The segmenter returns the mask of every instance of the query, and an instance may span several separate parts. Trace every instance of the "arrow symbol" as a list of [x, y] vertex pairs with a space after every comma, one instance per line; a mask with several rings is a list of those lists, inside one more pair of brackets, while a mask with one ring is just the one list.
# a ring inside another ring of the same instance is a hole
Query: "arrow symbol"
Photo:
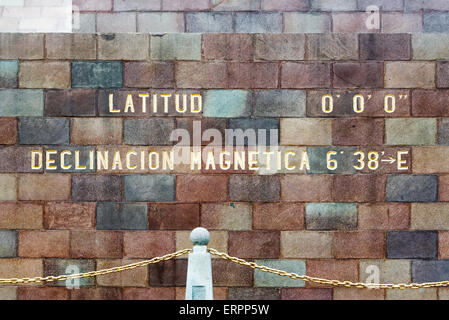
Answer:
[[385, 159], [381, 159], [382, 162], [388, 162], [389, 164], [393, 164], [396, 160], [396, 159], [390, 156], [390, 157]]

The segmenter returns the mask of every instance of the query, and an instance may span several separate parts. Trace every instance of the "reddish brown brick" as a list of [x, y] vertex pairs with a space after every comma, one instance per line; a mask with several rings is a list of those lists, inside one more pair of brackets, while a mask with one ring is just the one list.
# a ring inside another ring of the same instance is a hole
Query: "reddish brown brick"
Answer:
[[383, 145], [384, 129], [384, 119], [355, 118], [350, 119], [335, 119], [332, 128], [333, 145], [352, 145], [356, 146], [361, 145]]
[[282, 65], [281, 76], [281, 88], [315, 88], [330, 87], [330, 64], [326, 62], [300, 62], [296, 63], [292, 62], [287, 62]]
[[10, 145], [12, 144], [16, 144], [17, 142], [17, 119], [15, 118], [11, 118], [3, 117], [5, 118], [0, 118], [0, 144]]
[[378, 34], [370, 33], [368, 34], [359, 34], [360, 46], [360, 60], [410, 60], [411, 54], [411, 34]]
[[177, 200], [185, 202], [218, 202], [227, 200], [227, 185], [228, 181], [227, 176], [221, 175], [178, 175], [176, 181], [176, 186]]
[[339, 202], [377, 202], [385, 200], [385, 185], [386, 177], [382, 175], [335, 175], [334, 178], [332, 190], [333, 190], [332, 195], [334, 201]]
[[272, 230], [300, 230], [304, 229], [305, 205], [302, 203], [261, 203], [259, 204], [255, 203], [253, 210], [253, 229]]
[[95, 229], [95, 203], [83, 203], [61, 202], [48, 202], [45, 207], [44, 220], [44, 225], [46, 229]]
[[[148, 282], [148, 268], [141, 267], [143, 268], [137, 268], [120, 272], [97, 276], [96, 281], [98, 286], [117, 287], [145, 287]], [[97, 259], [96, 262], [96, 269], [99, 270], [112, 268], [139, 262], [140, 260], [112, 259]]]
[[449, 116], [449, 90], [414, 90], [412, 94], [412, 116], [443, 117]]
[[380, 29], [367, 29], [366, 23], [370, 18], [371, 13], [359, 12], [354, 12], [348, 13], [344, 12], [332, 13], [333, 31], [335, 33], [375, 33], [380, 31]]
[[175, 288], [158, 288], [152, 287], [154, 288], [123, 288], [123, 299], [126, 300], [175, 300]]
[[199, 204], [149, 204], [149, 229], [158, 229], [189, 230], [199, 226]]
[[332, 289], [318, 288], [281, 288], [281, 300], [332, 300]]
[[63, 174], [45, 174], [41, 175], [33, 174], [25, 174], [19, 176], [18, 183], [18, 200], [68, 200], [70, 196], [70, 176]]
[[279, 258], [280, 252], [280, 232], [276, 231], [229, 231], [229, 242], [228, 252], [230, 255], [245, 258]]
[[128, 62], [124, 64], [124, 86], [132, 88], [146, 88], [150, 87], [157, 88], [169, 88], [174, 86], [174, 64], [167, 62]]
[[76, 290], [71, 290], [71, 300], [122, 300], [122, 292], [121, 288], [112, 288], [98, 287], [96, 288], [80, 288]]
[[75, 145], [89, 145], [112, 144], [121, 144], [123, 133], [123, 124], [122, 119], [114, 118], [73, 118], [71, 122], [71, 143]]
[[281, 178], [281, 200], [286, 201], [323, 202], [328, 202], [332, 201], [332, 175], [286, 175]]
[[227, 84], [227, 70], [226, 63], [222, 62], [212, 62], [208, 63], [202, 62], [177, 62], [176, 69], [176, 85], [180, 88], [226, 88]]
[[247, 286], [253, 286], [253, 271], [247, 267], [219, 259], [215, 259], [212, 261], [213, 279], [213, 285], [218, 287], [223, 286], [234, 286], [238, 287]]
[[335, 258], [383, 258], [385, 255], [385, 234], [381, 231], [355, 231], [353, 232], [338, 232], [334, 233], [333, 252]]
[[383, 88], [383, 62], [336, 62], [333, 69], [334, 73], [333, 84], [334, 88]]
[[449, 201], [449, 175], [447, 175], [443, 174], [439, 176], [438, 186], [439, 190], [438, 188], [439, 201]]
[[[359, 270], [358, 261], [349, 259], [347, 260], [316, 259], [315, 259], [311, 260], [307, 260], [306, 265], [307, 275], [314, 277], [317, 277], [329, 279], [334, 279], [344, 281], [350, 281], [357, 282]], [[311, 283], [307, 283], [307, 287], [327, 287], [331, 288], [332, 286]]]
[[449, 257], [449, 231], [439, 231], [438, 236], [438, 257], [441, 259], [448, 259]]
[[149, 267], [149, 283], [151, 287], [162, 287], [185, 286], [186, 282], [187, 264], [187, 259], [176, 259], [163, 262], [156, 264], [151, 264]]
[[447, 62], [438, 62], [437, 67], [437, 88], [449, 88], [449, 62], [445, 61]]
[[252, 229], [252, 206], [248, 203], [237, 203], [233, 202], [231, 203], [203, 203], [201, 206], [201, 225], [209, 229], [228, 230], [248, 230]]
[[27, 287], [23, 286], [18, 288], [18, 300], [68, 300], [70, 296], [70, 292], [67, 288], [57, 287]]
[[40, 204], [26, 203], [16, 202], [18, 203], [10, 202], [2, 202], [0, 205], [0, 229], [41, 229], [43, 225], [43, 206]]
[[69, 257], [70, 246], [69, 231], [19, 231], [18, 238], [18, 255], [21, 257]]
[[48, 90], [45, 94], [45, 106], [44, 108], [46, 116], [95, 116], [96, 92], [95, 90]]
[[360, 230], [395, 230], [408, 229], [410, 226], [410, 205], [406, 203], [374, 203], [370, 204], [360, 204], [358, 208], [358, 226]]
[[333, 299], [336, 300], [384, 300], [385, 296], [385, 290], [377, 289], [368, 290], [364, 289], [352, 288], [335, 288], [334, 290]]
[[203, 34], [203, 52], [205, 60], [227, 60], [248, 61], [252, 60], [254, 52], [252, 36], [248, 34]]
[[0, 162], [0, 172], [6, 172], [4, 173], [12, 172], [16, 173], [21, 172], [32, 172], [36, 173], [43, 172], [43, 168], [39, 169], [31, 169], [31, 151], [34, 150], [42, 151], [42, 147], [25, 147], [9, 146], [0, 147], [0, 159], [3, 159]]
[[122, 258], [122, 233], [118, 231], [71, 231], [71, 243], [70, 247], [71, 251], [71, 256], [74, 258]]
[[276, 88], [278, 83], [278, 77], [279, 67], [277, 63], [272, 63], [266, 62], [262, 63], [249, 63], [229, 62], [227, 66], [229, 79], [228, 80], [230, 88]]
[[124, 253], [124, 257], [129, 258], [150, 258], [170, 253], [175, 250], [175, 233], [170, 231], [124, 231], [124, 243], [123, 247]]

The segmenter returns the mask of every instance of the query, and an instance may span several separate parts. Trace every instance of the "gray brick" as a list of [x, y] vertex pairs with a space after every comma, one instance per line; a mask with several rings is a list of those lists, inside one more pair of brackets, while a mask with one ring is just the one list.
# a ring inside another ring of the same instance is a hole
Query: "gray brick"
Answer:
[[16, 257], [17, 255], [17, 233], [16, 231], [8, 230], [0, 230], [0, 258], [12, 257]]
[[[226, 145], [258, 145], [262, 146], [269, 145], [279, 145], [279, 119], [265, 118], [235, 118], [233, 119], [229, 119], [229, 129], [234, 130], [234, 135], [238, 135], [240, 138], [233, 138], [231, 131], [226, 131], [225, 137]], [[244, 134], [248, 129], [253, 130], [254, 135], [249, 135], [245, 137], [237, 131], [238, 129], [242, 129]], [[262, 131], [258, 131], [264, 129], [266, 130], [265, 141], [258, 138], [263, 137]], [[277, 137], [270, 132], [270, 130], [276, 130]], [[252, 137], [256, 138], [256, 142]], [[251, 136], [251, 139], [247, 138]]]
[[148, 206], [144, 203], [98, 203], [96, 209], [96, 228], [99, 230], [143, 230], [148, 229]]
[[2, 89], [0, 92], [0, 116], [43, 116], [44, 105], [43, 90], [35, 89]]
[[[52, 155], [51, 159], [55, 160], [54, 165], [58, 168], [54, 170], [49, 170], [44, 167], [46, 172], [57, 173], [81, 173], [96, 172], [96, 148], [93, 146], [75, 146], [71, 145], [69, 146], [48, 146], [44, 147], [44, 159], [47, 150], [55, 150], [58, 152], [56, 154]], [[72, 152], [70, 155], [65, 155], [65, 165], [71, 165], [71, 169], [64, 169], [60, 167], [61, 152], [65, 150]], [[85, 169], [76, 169], [75, 164], [75, 151], [79, 151], [79, 165], [87, 167]], [[93, 169], [90, 169], [90, 157], [89, 152], [93, 150]]]
[[428, 10], [445, 11], [449, 10], [449, 3], [445, 0], [405, 0], [405, 10], [408, 11], [415, 11]]
[[175, 175], [153, 174], [149, 175], [125, 175], [125, 191], [124, 193], [126, 201], [145, 201], [158, 202], [175, 201]]
[[136, 20], [136, 12], [120, 12], [116, 13], [98, 13], [96, 25], [98, 33], [134, 33], [137, 31]]
[[427, 202], [438, 201], [438, 175], [387, 175], [386, 196], [387, 201], [394, 202]]
[[169, 138], [171, 133], [175, 128], [175, 124], [173, 119], [149, 118], [147, 119], [127, 119], [124, 123], [124, 138], [125, 144], [132, 145], [171, 145], [172, 143]]
[[158, 36], [151, 36], [151, 59], [158, 60], [201, 60], [201, 34], [181, 34], [166, 34]]
[[423, 20], [423, 30], [424, 32], [435, 33], [444, 33], [449, 32], [449, 13], [437, 12], [435, 13], [424, 13]]
[[184, 18], [183, 13], [165, 12], [146, 12], [144, 13], [137, 13], [137, 32], [152, 33], [179, 33], [184, 32]]
[[[278, 275], [272, 274], [258, 270], [254, 271], [254, 287], [305, 287], [305, 282], [301, 280], [297, 279], [294, 280], [287, 277], [279, 277]], [[289, 272], [293, 272], [301, 275], [306, 274], [306, 263], [302, 260], [296, 260], [292, 259], [286, 260], [274, 260], [264, 259], [262, 260], [255, 260], [256, 263], [269, 267], [282, 270]]]
[[338, 34], [326, 33], [321, 34], [311, 34], [307, 35], [307, 59], [312, 60], [358, 60], [358, 39], [357, 34], [347, 33]]
[[304, 117], [306, 112], [306, 92], [302, 90], [261, 90], [255, 92], [254, 116], [271, 117]]
[[306, 228], [312, 230], [349, 230], [357, 228], [357, 204], [353, 203], [306, 203]]
[[449, 278], [449, 260], [433, 260], [427, 261], [417, 260], [412, 262], [412, 281], [417, 283], [447, 281]]
[[282, 15], [279, 13], [236, 13], [235, 22], [236, 33], [282, 33]]
[[56, 145], [69, 144], [70, 135], [69, 132], [69, 119], [61, 118], [21, 118], [19, 121], [18, 131], [19, 129], [19, 144], [41, 144]]
[[[358, 172], [353, 166], [357, 164], [357, 162], [353, 156], [353, 153], [358, 149], [355, 147], [308, 147], [307, 150], [309, 158], [310, 168], [309, 173], [339, 173], [354, 174]], [[337, 154], [331, 158], [336, 159], [338, 163], [337, 169], [333, 170], [329, 170], [327, 167], [327, 160], [326, 162], [327, 153], [332, 150], [337, 152]]]
[[83, 13], [79, 15], [79, 24], [76, 24], [78, 20], [74, 19], [73, 20], [73, 29], [72, 29], [74, 33], [87, 33], [91, 34], [96, 33], [96, 14], [94, 13]]
[[231, 13], [218, 13], [200, 12], [195, 13], [185, 13], [186, 25], [186, 32], [201, 33], [229, 33], [233, 32], [233, 19]]
[[266, 60], [270, 61], [277, 60], [303, 60], [305, 52], [305, 40], [306, 38], [304, 34], [257, 34], [254, 39], [255, 55], [255, 60]]
[[386, 238], [386, 254], [387, 258], [403, 259], [401, 258], [420, 259], [437, 258], [438, 254], [438, 235], [437, 231], [388, 231]]
[[0, 60], [0, 87], [7, 88], [12, 88], [17, 87], [18, 81], [18, 70], [19, 64], [18, 60]]
[[279, 176], [266, 176], [244, 175], [231, 175], [229, 182], [229, 198], [233, 201], [258, 201], [262, 202], [273, 201], [279, 201], [280, 197], [280, 180]]
[[122, 75], [123, 69], [122, 62], [114, 61], [116, 62], [111, 62], [107, 61], [103, 62], [95, 61], [97, 62], [72, 62], [72, 88], [118, 88], [122, 87]]
[[[44, 259], [44, 276], [51, 276], [70, 273], [76, 273], [71, 270], [75, 270], [76, 267], [78, 271], [77, 273], [83, 273], [97, 270], [95, 269], [95, 260], [75, 259]], [[78, 280], [81, 287], [87, 286], [91, 286], [95, 285], [95, 278], [82, 278]], [[62, 286], [66, 286], [66, 280], [51, 283], [51, 285]]]
[[440, 120], [439, 118], [438, 131], [438, 144], [443, 145], [449, 145], [449, 119], [445, 118], [441, 118]]
[[379, 7], [382, 11], [402, 11], [403, 9], [403, 0], [357, 0], [357, 3], [358, 9], [365, 11], [368, 6], [375, 5]]
[[122, 201], [122, 177], [113, 175], [72, 175], [71, 193], [71, 197], [73, 201]]

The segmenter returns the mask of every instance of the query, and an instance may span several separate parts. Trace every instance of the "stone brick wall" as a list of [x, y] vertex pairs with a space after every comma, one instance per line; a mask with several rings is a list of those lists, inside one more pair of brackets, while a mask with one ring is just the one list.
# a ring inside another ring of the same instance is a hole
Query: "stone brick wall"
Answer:
[[[154, 36], [147, 34], [0, 34], [0, 277], [55, 275], [64, 273], [68, 265], [77, 265], [82, 272], [125, 264], [191, 246], [188, 236], [191, 229], [201, 225], [211, 230], [211, 247], [272, 267], [320, 277], [356, 281], [368, 280], [367, 266], [378, 266], [381, 282], [423, 282], [449, 279], [449, 204], [449, 122], [449, 63], [448, 34], [195, 34], [178, 33]], [[172, 148], [168, 135], [175, 128], [191, 128], [194, 119], [207, 128], [251, 128], [280, 129], [280, 148], [308, 152], [311, 169], [268, 174], [263, 171], [186, 170], [183, 166], [170, 171], [110, 171], [88, 168], [80, 173], [76, 170], [31, 170], [31, 151], [80, 150], [81, 165], [86, 164], [90, 150], [140, 150]], [[64, 282], [48, 286], [0, 287], [0, 297], [11, 299], [183, 299], [187, 260], [179, 259], [149, 267], [81, 281], [81, 289], [67, 290]], [[435, 289], [395, 291], [331, 288], [281, 278], [214, 258], [213, 267], [216, 299], [352, 299], [449, 298], [448, 289]], [[127, 92], [166, 92], [172, 90], [201, 92], [204, 98], [202, 114], [138, 115], [107, 113], [109, 91], [124, 102]], [[356, 171], [351, 157], [355, 151], [384, 151], [385, 156], [396, 156], [398, 151], [408, 152], [408, 168], [399, 171], [395, 163]], [[82, 10], [113, 10], [110, 1], [80, 2]], [[368, 97], [363, 113], [354, 113], [351, 104], [356, 92]], [[331, 150], [341, 151], [337, 170], [326, 168], [326, 153]], [[335, 96], [333, 113], [321, 112], [322, 94]], [[384, 112], [384, 95], [393, 93], [397, 99], [395, 113]], [[129, 1], [137, 6], [154, 3], [155, 10], [161, 10], [159, 1]], [[171, 10], [184, 9], [185, 1], [173, 1]], [[193, 10], [204, 9], [200, 1], [190, 1]], [[122, 1], [116, 1], [113, 9], [119, 9]], [[287, 8], [293, 2], [278, 1]], [[447, 2], [427, 1], [436, 5]], [[410, 5], [422, 1], [405, 1]]]

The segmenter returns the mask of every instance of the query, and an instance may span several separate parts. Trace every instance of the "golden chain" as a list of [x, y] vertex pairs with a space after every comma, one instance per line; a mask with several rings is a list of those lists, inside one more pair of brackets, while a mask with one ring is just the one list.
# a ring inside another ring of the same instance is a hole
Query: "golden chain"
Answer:
[[122, 266], [105, 269], [83, 273], [69, 275], [51, 276], [44, 277], [22, 278], [18, 278], [0, 279], [0, 285], [11, 284], [27, 284], [36, 283], [51, 282], [72, 279], [91, 277], [129, 270], [139, 267], [145, 266], [150, 264], [154, 264], [159, 262], [168, 260], [184, 255], [193, 251], [190, 249], [185, 249], [173, 253], [143, 261]]
[[396, 284], [389, 284], [385, 283], [379, 284], [372, 284], [357, 282], [334, 280], [325, 279], [316, 277], [312, 277], [305, 275], [299, 275], [294, 273], [259, 265], [253, 262], [249, 262], [239, 258], [231, 256], [225, 253], [219, 252], [215, 249], [209, 248], [208, 251], [212, 254], [226, 260], [258, 270], [294, 279], [299, 279], [304, 281], [334, 286], [345, 287], [366, 288], [389, 289], [418, 289], [422, 288], [445, 287], [449, 286], [449, 281], [421, 283], [414, 283], [408, 284], [404, 283]]

